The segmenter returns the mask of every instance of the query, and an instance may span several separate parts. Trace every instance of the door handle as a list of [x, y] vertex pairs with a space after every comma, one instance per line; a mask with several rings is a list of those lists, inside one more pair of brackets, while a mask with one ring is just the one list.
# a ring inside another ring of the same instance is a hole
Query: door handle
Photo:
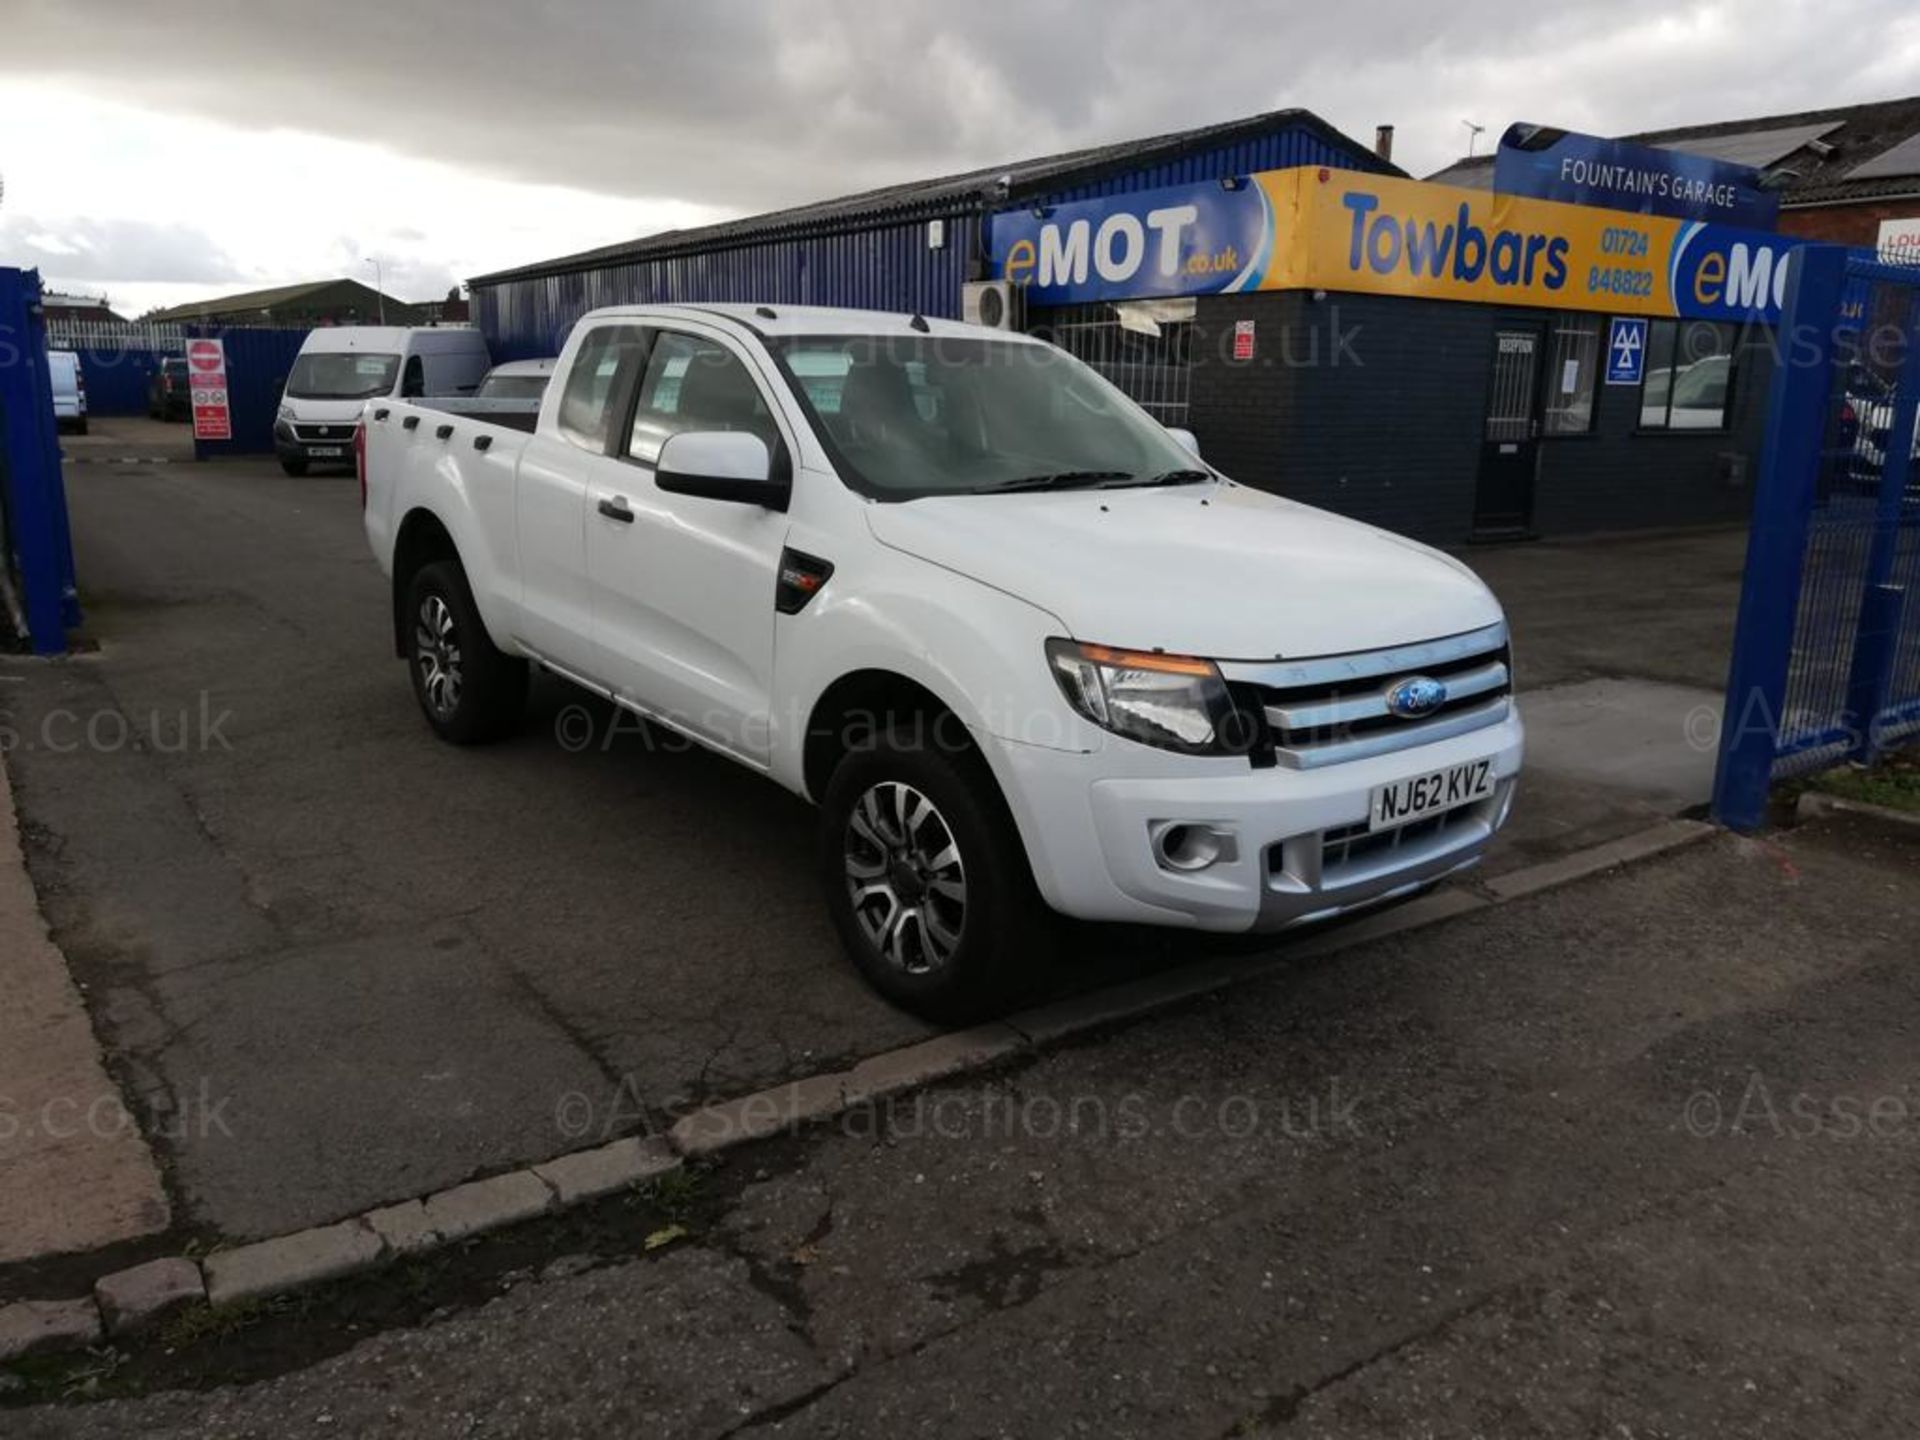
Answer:
[[634, 513], [626, 504], [624, 497], [617, 497], [613, 499], [601, 499], [597, 506], [598, 513], [605, 517], [623, 524], [631, 524], [635, 519]]

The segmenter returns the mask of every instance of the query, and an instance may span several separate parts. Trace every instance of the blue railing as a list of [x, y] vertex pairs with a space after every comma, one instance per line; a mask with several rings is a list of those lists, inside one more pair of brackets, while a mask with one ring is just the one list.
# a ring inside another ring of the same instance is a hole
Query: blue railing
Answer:
[[1920, 585], [1920, 473], [1915, 469], [1916, 419], [1920, 412], [1920, 270], [1889, 265], [1839, 247], [1810, 246], [1798, 251], [1777, 343], [1779, 347], [1729, 678], [1714, 809], [1721, 821], [1742, 830], [1763, 824], [1771, 782], [1851, 759], [1866, 760], [1920, 731], [1920, 601], [1908, 601]]

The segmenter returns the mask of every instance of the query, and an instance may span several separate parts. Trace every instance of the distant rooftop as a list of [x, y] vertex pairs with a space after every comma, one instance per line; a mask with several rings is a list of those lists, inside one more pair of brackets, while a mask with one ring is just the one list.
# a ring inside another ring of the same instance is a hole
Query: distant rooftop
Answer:
[[692, 252], [816, 231], [827, 226], [887, 218], [900, 220], [949, 215], [992, 193], [995, 206], [1058, 191], [1110, 175], [1221, 147], [1290, 127], [1310, 130], [1331, 147], [1348, 152], [1370, 170], [1397, 175], [1406, 173], [1375, 155], [1373, 151], [1305, 109], [1282, 109], [1246, 118], [1021, 161], [1001, 163], [943, 177], [888, 186], [736, 220], [690, 229], [675, 230], [550, 260], [474, 277], [472, 283], [483, 284]]
[[336, 277], [216, 297], [174, 306], [153, 312], [145, 319], [161, 322], [180, 322], [271, 311], [315, 300], [337, 290], [337, 299], [351, 301], [373, 314], [383, 298], [391, 311], [410, 316], [413, 308], [352, 278]]
[[[1780, 189], [1782, 205], [1788, 208], [1920, 195], [1920, 96], [1852, 106], [1646, 132], [1622, 137], [1638, 143], [1745, 164], [1778, 173], [1785, 182]], [[1461, 159], [1427, 177], [1430, 181], [1473, 189], [1491, 189], [1494, 157], [1487, 155]]]

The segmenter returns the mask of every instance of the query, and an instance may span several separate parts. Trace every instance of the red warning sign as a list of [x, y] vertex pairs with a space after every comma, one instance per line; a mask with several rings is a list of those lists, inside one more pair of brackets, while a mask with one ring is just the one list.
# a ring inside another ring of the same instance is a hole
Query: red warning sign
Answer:
[[231, 419], [223, 342], [217, 338], [197, 338], [188, 340], [186, 350], [195, 440], [230, 440], [232, 436]]

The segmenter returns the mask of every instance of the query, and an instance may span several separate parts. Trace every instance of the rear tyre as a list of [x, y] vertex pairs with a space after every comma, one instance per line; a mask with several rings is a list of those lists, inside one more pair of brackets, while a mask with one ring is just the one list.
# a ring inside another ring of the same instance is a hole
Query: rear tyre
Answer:
[[309, 469], [309, 463], [304, 460], [298, 460], [282, 459], [279, 463], [283, 471], [287, 476], [297, 478], [307, 476]]
[[527, 662], [505, 655], [494, 646], [485, 629], [463, 573], [456, 561], [442, 560], [424, 566], [409, 580], [404, 601], [404, 649], [416, 697], [430, 726], [446, 741], [461, 745], [488, 743], [514, 732], [522, 719], [528, 686]]
[[941, 744], [931, 720], [925, 725], [895, 726], [850, 753], [831, 776], [822, 805], [820, 864], [830, 914], [853, 964], [873, 987], [898, 1006], [937, 1023], [966, 1023], [1004, 1006], [1051, 952], [1055, 920], [1036, 890], [1020, 838], [987, 766], [972, 747]]
[[78, 435], [84, 436], [88, 434], [89, 430], [88, 422], [84, 417], [77, 421], [72, 432]]

